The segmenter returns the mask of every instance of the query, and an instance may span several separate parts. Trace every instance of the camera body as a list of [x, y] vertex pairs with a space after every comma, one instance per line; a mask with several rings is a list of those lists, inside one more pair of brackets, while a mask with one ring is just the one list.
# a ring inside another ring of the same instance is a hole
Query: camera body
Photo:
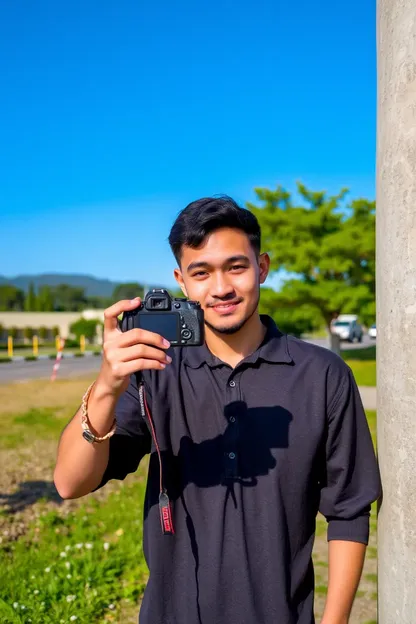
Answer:
[[134, 328], [141, 328], [158, 334], [169, 341], [172, 346], [201, 346], [204, 341], [204, 314], [198, 302], [180, 298], [172, 298], [166, 289], [153, 289], [147, 293], [144, 300], [138, 308], [124, 313], [121, 322], [121, 330], [124, 332]]

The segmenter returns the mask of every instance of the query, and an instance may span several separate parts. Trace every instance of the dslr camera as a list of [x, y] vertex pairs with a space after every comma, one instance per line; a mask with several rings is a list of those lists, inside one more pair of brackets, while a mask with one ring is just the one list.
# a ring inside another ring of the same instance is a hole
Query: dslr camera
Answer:
[[140, 306], [135, 310], [124, 312], [121, 323], [121, 328], [123, 332], [136, 328], [144, 329], [158, 334], [169, 341], [172, 346], [200, 346], [204, 341], [204, 314], [198, 302], [180, 298], [172, 298], [166, 289], [153, 289], [147, 293]]

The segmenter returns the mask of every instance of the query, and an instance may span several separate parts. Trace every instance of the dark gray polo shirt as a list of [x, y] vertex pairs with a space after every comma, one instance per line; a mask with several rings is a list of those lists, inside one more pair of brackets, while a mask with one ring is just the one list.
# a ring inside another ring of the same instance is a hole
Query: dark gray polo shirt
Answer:
[[379, 473], [370, 434], [359, 393], [349, 367], [334, 353], [281, 333], [269, 317], [261, 317], [268, 330], [260, 348], [233, 368], [211, 355], [206, 346], [170, 349], [174, 362], [163, 371], [146, 371], [142, 377], [162, 457], [164, 482], [171, 500], [175, 536], [162, 535], [158, 506], [159, 486], [159, 462], [147, 420], [141, 415], [137, 378], [133, 376], [128, 390], [121, 397], [116, 410], [117, 434], [110, 439], [110, 461], [100, 487], [111, 478], [121, 479], [136, 470], [142, 457], [151, 452], [145, 504], [144, 551], [150, 574], [139, 617], [140, 624], [313, 624], [314, 572], [311, 558], [317, 511], [328, 519], [328, 538], [368, 543], [370, 505], [380, 494]]

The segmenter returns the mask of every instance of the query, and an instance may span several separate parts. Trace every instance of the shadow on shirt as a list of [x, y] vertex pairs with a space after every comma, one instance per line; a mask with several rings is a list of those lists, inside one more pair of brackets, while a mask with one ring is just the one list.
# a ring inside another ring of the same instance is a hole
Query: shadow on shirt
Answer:
[[[170, 450], [161, 451], [164, 484], [172, 500], [180, 498], [185, 487], [191, 483], [201, 488], [208, 488], [220, 485], [229, 486], [237, 482], [248, 487], [255, 487], [259, 476], [267, 475], [276, 465], [276, 459], [271, 449], [287, 449], [289, 442], [289, 425], [292, 419], [292, 414], [281, 406], [256, 408], [248, 408], [244, 401], [229, 403], [224, 410], [224, 418], [227, 423], [224, 433], [214, 438], [196, 442], [187, 435], [181, 437], [177, 455]], [[159, 482], [159, 463], [156, 451], [151, 454], [149, 470], [151, 477], [148, 489], [148, 505], [152, 506], [158, 503], [158, 488], [153, 486]]]

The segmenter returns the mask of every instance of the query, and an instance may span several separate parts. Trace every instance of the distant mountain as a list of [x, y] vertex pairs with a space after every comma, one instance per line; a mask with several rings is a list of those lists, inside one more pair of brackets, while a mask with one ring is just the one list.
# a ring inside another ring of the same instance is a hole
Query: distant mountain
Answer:
[[[0, 286], [6, 284], [10, 284], [26, 292], [28, 291], [29, 284], [33, 282], [36, 292], [40, 286], [47, 285], [53, 287], [62, 284], [66, 284], [70, 286], [84, 288], [87, 297], [111, 297], [116, 286], [129, 281], [117, 282], [105, 279], [96, 278], [92, 276], [80, 274], [66, 274], [53, 273], [49, 274], [21, 275], [14, 277], [7, 277], [0, 275]], [[182, 296], [177, 287], [168, 287], [161, 285], [148, 283], [147, 288], [168, 288], [169, 292], [174, 296]], [[137, 280], [132, 280], [143, 286], [144, 283]]]
[[0, 276], [0, 285], [5, 284], [10, 284], [27, 292], [30, 283], [34, 284], [36, 291], [40, 286], [47, 285], [53, 287], [62, 284], [67, 284], [71, 286], [76, 286], [84, 288], [87, 296], [111, 297], [114, 289], [120, 282], [114, 282], [109, 280], [96, 278], [92, 276], [77, 274], [64, 274], [52, 273], [50, 274], [26, 275], [21, 275], [14, 277], [10, 277]]

